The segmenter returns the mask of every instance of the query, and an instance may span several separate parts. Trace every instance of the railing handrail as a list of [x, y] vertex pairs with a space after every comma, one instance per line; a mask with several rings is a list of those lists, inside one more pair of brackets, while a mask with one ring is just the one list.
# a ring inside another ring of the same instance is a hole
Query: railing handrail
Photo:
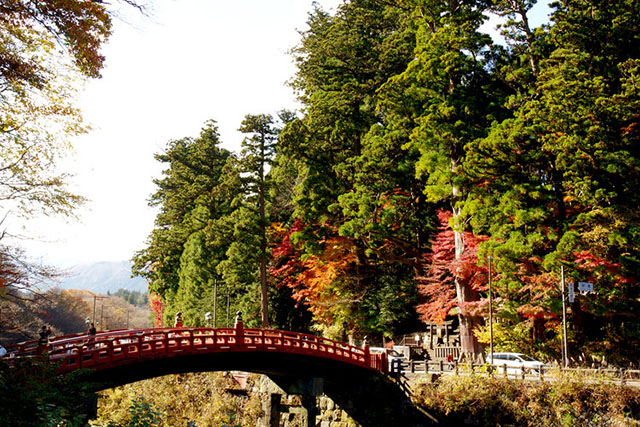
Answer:
[[38, 340], [27, 341], [7, 348], [11, 355], [15, 357], [35, 355], [46, 351], [50, 359], [61, 361], [60, 371], [69, 371], [80, 368], [104, 369], [117, 364], [130, 363], [141, 358], [171, 357], [179, 355], [208, 352], [237, 351], [264, 351], [303, 354], [327, 358], [378, 371], [386, 372], [386, 361], [377, 355], [370, 355], [367, 347], [361, 348], [337, 341], [304, 333], [268, 329], [244, 328], [241, 323], [237, 328], [212, 328], [208, 327], [178, 328], [157, 328], [103, 331], [99, 332], [94, 335], [80, 334], [52, 337], [46, 347], [39, 347]]
[[631, 385], [640, 386], [640, 369], [617, 368], [613, 367], [603, 368], [591, 368], [579, 367], [563, 368], [559, 366], [545, 366], [532, 368], [501, 365], [497, 366], [486, 363], [475, 363], [471, 362], [461, 363], [456, 362], [419, 360], [398, 360], [399, 364], [398, 368], [403, 373], [420, 374], [427, 373], [464, 375], [468, 374], [501, 376], [516, 379], [539, 380], [565, 378], [579, 378], [590, 381], [599, 381], [621, 383], [626, 383]]

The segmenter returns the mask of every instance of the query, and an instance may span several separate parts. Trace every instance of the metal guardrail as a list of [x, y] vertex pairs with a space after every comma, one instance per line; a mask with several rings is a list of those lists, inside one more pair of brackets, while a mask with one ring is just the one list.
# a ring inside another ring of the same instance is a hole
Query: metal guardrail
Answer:
[[564, 368], [549, 366], [533, 369], [503, 366], [494, 366], [487, 364], [436, 361], [416, 360], [402, 361], [398, 360], [392, 368], [392, 374], [399, 372], [406, 374], [422, 374], [437, 373], [437, 374], [502, 376], [506, 378], [528, 380], [538, 380], [566, 378], [581, 379], [588, 381], [596, 381], [613, 382], [640, 386], [640, 370], [636, 369], [608, 368]]
[[104, 369], [145, 359], [163, 358], [194, 354], [229, 352], [279, 352], [310, 355], [339, 361], [386, 373], [387, 369], [386, 355], [370, 354], [368, 347], [362, 348], [312, 335], [286, 331], [259, 329], [246, 329], [240, 324], [234, 328], [163, 328], [107, 331], [92, 335], [76, 335], [51, 338], [47, 346], [39, 346], [37, 340], [22, 343], [8, 347], [9, 357], [20, 357], [46, 354], [50, 360], [60, 363], [60, 372], [66, 372], [83, 368]]

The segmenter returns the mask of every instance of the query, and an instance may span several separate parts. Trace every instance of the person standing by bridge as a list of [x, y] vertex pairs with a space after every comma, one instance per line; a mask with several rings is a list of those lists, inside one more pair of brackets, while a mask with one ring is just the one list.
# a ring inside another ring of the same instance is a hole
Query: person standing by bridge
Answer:
[[39, 333], [37, 352], [38, 355], [43, 354], [46, 350], [48, 346], [49, 342], [49, 337], [51, 333], [51, 329], [45, 325], [43, 325]]
[[89, 328], [87, 332], [87, 335], [92, 336], [96, 335], [96, 329], [94, 323], [91, 323]]
[[181, 328], [183, 327], [183, 323], [182, 314], [181, 312], [177, 312], [174, 324], [175, 329], [176, 328]]

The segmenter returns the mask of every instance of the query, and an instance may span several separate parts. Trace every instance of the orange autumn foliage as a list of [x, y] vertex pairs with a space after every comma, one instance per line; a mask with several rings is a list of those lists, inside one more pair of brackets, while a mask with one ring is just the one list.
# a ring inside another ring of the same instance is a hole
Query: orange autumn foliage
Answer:
[[302, 225], [298, 220], [282, 237], [281, 243], [273, 250], [275, 265], [270, 270], [271, 275], [279, 282], [279, 286], [288, 286], [292, 291], [292, 296], [298, 304], [306, 304], [318, 323], [329, 324], [335, 319], [332, 308], [336, 303], [350, 298], [351, 291], [348, 286], [350, 282], [347, 278], [350, 273], [358, 263], [357, 248], [354, 242], [350, 238], [334, 235], [319, 242], [323, 252], [317, 255], [303, 255], [291, 241], [291, 235], [302, 230]]

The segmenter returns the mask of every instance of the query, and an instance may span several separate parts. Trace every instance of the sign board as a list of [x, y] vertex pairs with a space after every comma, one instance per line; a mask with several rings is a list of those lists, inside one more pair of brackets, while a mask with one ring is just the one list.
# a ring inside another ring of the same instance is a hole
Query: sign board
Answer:
[[578, 282], [578, 289], [579, 291], [588, 292], [593, 292], [593, 283], [587, 282]]
[[568, 285], [568, 301], [571, 303], [573, 303], [575, 299], [574, 284], [575, 283], [571, 282]]

